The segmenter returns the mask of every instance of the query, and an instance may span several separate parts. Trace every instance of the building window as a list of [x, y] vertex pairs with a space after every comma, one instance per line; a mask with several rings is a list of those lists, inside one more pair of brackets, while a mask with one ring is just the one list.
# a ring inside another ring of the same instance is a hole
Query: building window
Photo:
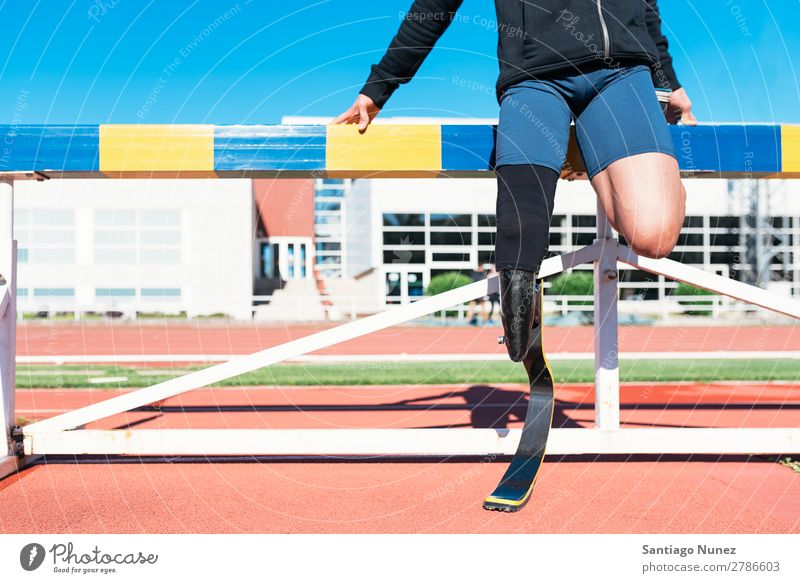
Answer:
[[[387, 280], [387, 303], [403, 303], [409, 298], [410, 288], [405, 274], [412, 269], [421, 271], [426, 278], [444, 272], [460, 270], [479, 264], [495, 263], [496, 219], [495, 214], [400, 213], [387, 212], [382, 215], [381, 249], [383, 254], [383, 270]], [[702, 215], [686, 216], [677, 246], [670, 257], [684, 263], [702, 266], [704, 270], [737, 278], [745, 277], [753, 261], [747, 252], [755, 225], [753, 219], [745, 215]], [[770, 259], [763, 267], [769, 270], [769, 280], [786, 286], [794, 296], [800, 296], [800, 270], [797, 259], [800, 255], [800, 219], [786, 215], [764, 217], [763, 223], [768, 231]], [[568, 212], [552, 217], [549, 240], [549, 256], [569, 252], [581, 246], [592, 244], [596, 238], [596, 214], [587, 209], [586, 215]], [[678, 283], [661, 276], [644, 275], [623, 266], [619, 276], [622, 296], [639, 295], [648, 299], [664, 298]]]
[[142, 288], [140, 293], [142, 300], [151, 301], [178, 301], [181, 297], [181, 288]]
[[22, 209], [15, 212], [14, 219], [15, 238], [18, 242], [17, 258], [20, 263], [74, 263], [75, 257], [75, 242], [74, 211], [58, 209]]
[[278, 244], [262, 243], [261, 246], [261, 263], [260, 276], [263, 278], [273, 278], [278, 276], [276, 270], [278, 254]]
[[136, 263], [136, 249], [118, 249], [99, 247], [95, 247], [95, 263]]
[[347, 188], [349, 184], [349, 180], [341, 179], [323, 179], [317, 181], [315, 186], [316, 194], [323, 197], [342, 198], [346, 195]]
[[691, 233], [680, 233], [676, 244], [678, 247], [689, 246], [702, 246], [704, 237], [702, 233], [693, 234]]
[[175, 264], [180, 263], [181, 257], [181, 252], [180, 248], [140, 248], [140, 263], [145, 263], [155, 264], [159, 263], [168, 264]]
[[[383, 213], [382, 246], [386, 277], [386, 304], [410, 302], [424, 294], [424, 282], [431, 272], [430, 266], [435, 265], [441, 269], [448, 267], [447, 271], [471, 268], [478, 238], [484, 243], [494, 230], [489, 224], [493, 223], [495, 217], [486, 215], [481, 223], [474, 214], [418, 213]], [[408, 268], [400, 269], [400, 265], [414, 266], [412, 270]]]
[[341, 225], [341, 215], [337, 212], [332, 213], [327, 211], [325, 212], [318, 212], [316, 216], [316, 225]]
[[75, 296], [75, 290], [72, 288], [34, 288], [34, 297], [51, 298], [71, 298]]
[[470, 262], [470, 253], [432, 253], [432, 260], [435, 262]]
[[433, 227], [470, 227], [472, 224], [472, 215], [466, 214], [430, 214], [430, 225]]
[[[326, 278], [341, 278], [344, 271], [344, 257], [345, 239], [344, 226], [346, 222], [346, 196], [352, 181], [340, 179], [326, 179], [315, 181], [315, 228], [314, 232], [316, 241], [314, 262], [318, 268], [325, 265], [326, 269], [317, 269], [317, 274]], [[305, 253], [311, 249], [299, 248], [298, 255], [300, 262], [300, 277], [306, 277], [306, 264]]]
[[383, 216], [383, 222], [384, 226], [401, 227], [425, 227], [425, 214], [409, 214], [385, 213]]
[[168, 209], [157, 210], [109, 209], [101, 209], [94, 212], [94, 251], [96, 263], [178, 264], [182, 261], [181, 244], [182, 236], [180, 211]]
[[310, 238], [293, 238], [289, 240], [277, 237], [269, 241], [261, 242], [261, 253], [260, 278], [280, 278], [284, 280], [298, 278], [307, 278], [311, 269], [309, 254], [310, 248]]
[[420, 271], [390, 271], [385, 274], [385, 293], [384, 298], [387, 305], [408, 303], [420, 298], [424, 295], [424, 274]]
[[396, 272], [390, 272], [385, 275], [385, 295], [387, 304], [397, 304], [402, 302], [402, 293], [401, 274]]
[[100, 298], [116, 298], [135, 297], [136, 293], [135, 288], [95, 288], [95, 297]]
[[341, 242], [317, 242], [316, 247], [317, 253], [328, 251], [341, 251]]
[[488, 214], [484, 215], [480, 214], [476, 216], [478, 220], [477, 223], [479, 227], [496, 227], [496, 216], [493, 214]]
[[306, 244], [302, 243], [299, 246], [299, 252], [300, 258], [299, 256], [300, 277], [305, 279], [306, 275]]
[[426, 233], [423, 231], [384, 231], [383, 236], [383, 241], [384, 245], [425, 245], [426, 237]]
[[295, 245], [291, 243], [287, 245], [287, 272], [289, 278], [294, 278], [295, 274]]
[[596, 215], [572, 215], [572, 227], [578, 227], [596, 229]]
[[384, 251], [384, 263], [387, 264], [425, 264], [425, 251], [393, 250], [395, 251]]
[[340, 211], [342, 203], [340, 200], [319, 200], [315, 202], [315, 211]]
[[412, 298], [418, 298], [424, 296], [424, 287], [422, 273], [408, 273], [407, 278], [408, 296]]
[[438, 246], [444, 245], [453, 246], [470, 245], [472, 239], [471, 232], [467, 231], [431, 231], [430, 237], [431, 245]]
[[484, 250], [478, 250], [478, 264], [484, 264], [488, 263], [495, 264], [494, 251]]
[[495, 232], [479, 232], [478, 235], [478, 245], [484, 245], [491, 246], [495, 245]]

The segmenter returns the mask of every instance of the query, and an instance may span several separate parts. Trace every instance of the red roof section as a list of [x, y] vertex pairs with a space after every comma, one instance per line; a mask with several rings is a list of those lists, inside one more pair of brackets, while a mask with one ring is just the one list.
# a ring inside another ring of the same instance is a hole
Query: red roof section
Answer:
[[312, 237], [314, 230], [314, 179], [254, 179], [253, 184], [253, 193], [260, 222], [268, 237], [287, 236]]

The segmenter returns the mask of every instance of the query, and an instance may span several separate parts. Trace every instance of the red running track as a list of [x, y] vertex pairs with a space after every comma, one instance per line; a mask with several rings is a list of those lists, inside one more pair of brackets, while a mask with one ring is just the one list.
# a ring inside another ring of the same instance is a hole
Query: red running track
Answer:
[[[800, 475], [766, 458], [694, 457], [572, 458], [546, 460], [530, 505], [517, 515], [490, 513], [481, 510], [481, 498], [493, 489], [507, 462], [326, 463], [224, 460], [97, 461], [77, 464], [70, 460], [31, 467], [0, 483], [0, 533], [294, 533], [682, 533], [800, 533]], [[203, 427], [419, 427], [444, 426], [519, 427], [524, 386], [474, 387], [458, 385], [263, 389], [259, 388], [211, 389], [192, 392], [167, 401], [161, 411], [141, 411], [104, 420], [94, 427], [117, 427], [133, 424], [137, 429]], [[747, 384], [739, 383], [687, 384], [674, 385], [624, 385], [622, 392], [622, 422], [628, 426], [703, 426], [728, 427], [800, 425], [800, 386], [796, 383]], [[18, 413], [34, 420], [118, 394], [112, 391], [82, 390], [19, 391]], [[591, 387], [585, 384], [558, 387], [555, 426], [587, 426], [593, 423]]]
[[[198, 321], [193, 323], [153, 322], [141, 323], [29, 323], [18, 326], [17, 347], [18, 355], [100, 355], [245, 354], [292, 340], [325, 329], [330, 325], [278, 327], [229, 325], [219, 322]], [[619, 332], [620, 350], [627, 352], [758, 351], [800, 351], [800, 325], [786, 326], [652, 327], [621, 327]], [[502, 353], [505, 349], [496, 342], [500, 327], [475, 327], [398, 326], [312, 353], [329, 355], [358, 354], [477, 354]], [[589, 327], [549, 327], [546, 332], [547, 352], [593, 352], [593, 329]]]

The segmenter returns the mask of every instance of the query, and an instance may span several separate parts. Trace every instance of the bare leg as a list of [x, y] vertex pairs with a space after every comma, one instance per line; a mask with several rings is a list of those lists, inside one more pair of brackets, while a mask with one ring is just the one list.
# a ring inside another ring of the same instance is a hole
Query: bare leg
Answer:
[[686, 192], [681, 182], [677, 160], [669, 155], [658, 153], [645, 153], [618, 160], [596, 175], [591, 182], [606, 213], [615, 229], [624, 236], [627, 242], [636, 253], [649, 258], [661, 258], [667, 256], [675, 245], [684, 220]]
[[474, 309], [475, 303], [474, 301], [470, 301], [468, 305], [468, 308], [466, 314], [466, 318], [468, 322], [472, 320], [474, 313]]

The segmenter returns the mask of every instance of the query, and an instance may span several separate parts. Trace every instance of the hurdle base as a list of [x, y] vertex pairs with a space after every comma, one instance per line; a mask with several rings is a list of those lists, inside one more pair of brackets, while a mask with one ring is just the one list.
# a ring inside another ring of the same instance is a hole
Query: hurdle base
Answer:
[[[506, 456], [515, 453], [522, 431], [518, 429], [269, 429], [101, 430], [41, 431], [25, 436], [24, 445], [26, 455], [224, 456], [229, 455], [262, 456], [468, 456]], [[621, 454], [718, 454], [722, 455], [787, 454], [800, 452], [800, 428], [625, 428], [611, 431], [570, 428], [551, 430], [546, 455]]]
[[30, 465], [42, 456], [36, 455], [32, 455], [21, 458], [14, 456], [7, 456], [0, 458], [0, 480], [18, 472]]

